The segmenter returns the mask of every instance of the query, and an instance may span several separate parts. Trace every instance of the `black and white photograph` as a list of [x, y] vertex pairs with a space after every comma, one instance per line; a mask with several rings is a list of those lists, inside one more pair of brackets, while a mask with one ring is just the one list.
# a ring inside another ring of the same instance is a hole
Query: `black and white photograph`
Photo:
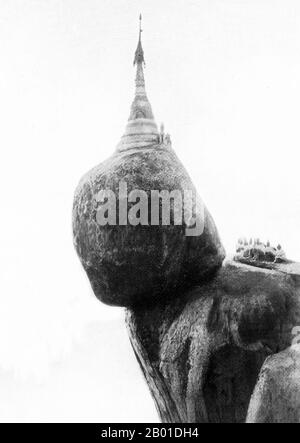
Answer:
[[200, 440], [200, 424], [229, 423], [300, 423], [300, 1], [291, 0], [0, 0], [0, 153], [1, 212], [0, 223], [0, 423], [93, 424], [91, 440], [167, 438]]

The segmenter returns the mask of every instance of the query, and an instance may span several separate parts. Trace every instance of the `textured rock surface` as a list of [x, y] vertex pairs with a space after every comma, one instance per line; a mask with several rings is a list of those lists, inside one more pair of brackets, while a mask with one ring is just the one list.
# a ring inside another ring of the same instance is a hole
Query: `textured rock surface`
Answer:
[[155, 401], [162, 422], [183, 422], [212, 423], [223, 422], [234, 423], [245, 422], [250, 399], [261, 368], [266, 358], [289, 347], [291, 343], [291, 329], [300, 322], [300, 299], [295, 279], [284, 272], [261, 269], [233, 262], [227, 262], [210, 282], [185, 293], [180, 297], [169, 303], [161, 304], [149, 309], [135, 308], [127, 312], [127, 323], [134, 350]]
[[149, 300], [154, 301], [201, 282], [220, 267], [224, 258], [224, 253], [215, 224], [208, 211], [204, 207], [204, 233], [197, 237], [189, 237], [185, 235], [185, 225], [179, 226], [172, 225], [168, 226], [118, 226], [101, 226], [97, 223], [95, 197], [101, 189], [109, 189], [118, 194], [120, 180], [127, 183], [128, 193], [136, 189], [145, 190], [149, 196], [151, 190], [183, 191], [187, 189], [196, 192], [184, 168], [177, 158], [173, 150], [161, 144], [154, 147], [134, 149], [116, 154], [103, 164], [95, 168], [82, 179], [75, 194], [73, 217], [74, 242], [79, 256], [90, 280], [95, 294], [103, 302], [113, 305], [129, 306]]
[[247, 420], [247, 423], [300, 423], [300, 345], [298, 344], [278, 354], [267, 359], [261, 371], [260, 376], [250, 403]]

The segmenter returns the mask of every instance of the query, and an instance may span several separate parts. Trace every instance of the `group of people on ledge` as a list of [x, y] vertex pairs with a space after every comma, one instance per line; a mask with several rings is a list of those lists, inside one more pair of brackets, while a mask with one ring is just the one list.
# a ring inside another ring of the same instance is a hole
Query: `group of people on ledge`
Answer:
[[240, 238], [237, 245], [236, 250], [236, 259], [242, 259], [254, 261], [268, 262], [277, 263], [283, 263], [287, 262], [286, 255], [280, 244], [276, 247], [271, 246], [270, 242], [263, 243], [258, 239], [250, 239], [250, 242], [246, 239]]

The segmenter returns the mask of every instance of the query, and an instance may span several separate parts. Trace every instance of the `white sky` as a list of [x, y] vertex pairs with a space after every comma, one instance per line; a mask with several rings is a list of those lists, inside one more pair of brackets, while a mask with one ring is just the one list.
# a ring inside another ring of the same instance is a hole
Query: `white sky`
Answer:
[[236, 240], [241, 234], [282, 243], [289, 257], [300, 261], [300, 214], [299, 181], [300, 139], [299, 124], [300, 80], [300, 2], [296, 0], [151, 0], [0, 0], [0, 133], [1, 237], [0, 260], [0, 419], [55, 419], [114, 421], [138, 421], [157, 420], [155, 410], [130, 348], [124, 327], [122, 310], [101, 305], [93, 296], [72, 246], [71, 227], [71, 209], [74, 188], [83, 173], [109, 156], [123, 133], [133, 96], [134, 74], [132, 63], [137, 41], [138, 15], [143, 12], [143, 42], [146, 60], [146, 81], [148, 94], [158, 125], [162, 120], [172, 139], [174, 148], [187, 168], [216, 222], [228, 253], [233, 252]]

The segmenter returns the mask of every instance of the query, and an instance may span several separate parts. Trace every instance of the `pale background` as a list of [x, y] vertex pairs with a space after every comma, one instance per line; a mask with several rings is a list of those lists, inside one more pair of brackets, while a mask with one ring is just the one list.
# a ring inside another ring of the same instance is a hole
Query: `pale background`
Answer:
[[130, 347], [124, 325], [122, 310], [101, 305], [93, 296], [72, 246], [71, 227], [71, 211], [73, 191], [82, 174], [108, 156], [114, 149], [125, 127], [134, 88], [133, 56], [137, 41], [139, 12], [143, 12], [143, 38], [146, 61], [146, 81], [148, 93], [158, 124], [163, 121], [178, 154], [188, 170], [214, 217], [228, 252], [232, 252], [239, 235], [256, 236], [283, 245], [289, 257], [300, 261], [300, 214], [299, 181], [300, 139], [300, 0], [129, 0], [0, 0], [0, 162], [1, 206], [0, 231], [0, 420], [79, 421], [157, 421], [155, 409]]

